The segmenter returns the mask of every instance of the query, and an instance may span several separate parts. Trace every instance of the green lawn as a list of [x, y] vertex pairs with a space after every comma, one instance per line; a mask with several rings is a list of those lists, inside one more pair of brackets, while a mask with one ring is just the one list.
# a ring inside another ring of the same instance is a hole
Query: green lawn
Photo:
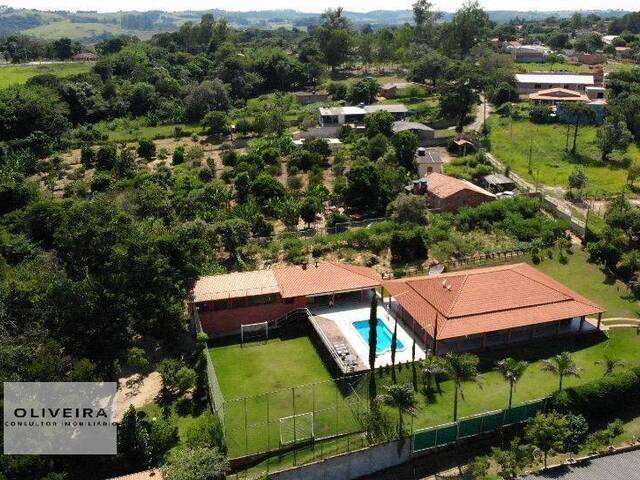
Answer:
[[12, 65], [0, 66], [0, 90], [11, 85], [24, 83], [29, 79], [37, 75], [48, 74], [65, 77], [88, 72], [92, 68], [92, 63], [75, 63], [70, 62], [66, 63], [58, 63], [34, 65]]
[[335, 383], [308, 336], [299, 337], [284, 339], [275, 338], [265, 344], [255, 343], [243, 348], [237, 344], [210, 348], [210, 352], [225, 400], [225, 419], [228, 445], [231, 456], [235, 456], [277, 448], [279, 444], [279, 418], [298, 413], [315, 411], [315, 436], [324, 436], [356, 430], [355, 420], [346, 400], [351, 390], [346, 381]]
[[[592, 193], [616, 193], [622, 191], [626, 185], [627, 172], [625, 168], [619, 168], [600, 162], [600, 151], [595, 143], [596, 135], [596, 126], [584, 126], [579, 129], [576, 158], [565, 152], [567, 126], [562, 124], [538, 125], [526, 120], [514, 120], [512, 124], [509, 118], [492, 115], [488, 121], [490, 128], [489, 136], [491, 152], [503, 163], [511, 166], [512, 170], [524, 178], [533, 182], [537, 180], [546, 185], [567, 187], [569, 175], [577, 165], [584, 165], [589, 179], [587, 190]], [[640, 150], [637, 145], [631, 145], [625, 155], [633, 162], [640, 162]], [[615, 151], [611, 158], [619, 158], [624, 155]], [[532, 152], [531, 159], [531, 175], [529, 171], [529, 156], [530, 148]], [[573, 135], [573, 129], [571, 129], [569, 141], [571, 146]]]
[[599, 266], [588, 262], [586, 253], [574, 246], [572, 255], [568, 255], [569, 261], [565, 266], [555, 259], [551, 260], [545, 257], [540, 264], [533, 266], [607, 309], [602, 317], [637, 317], [640, 310], [640, 305], [636, 300], [629, 296], [626, 286], [621, 282], [605, 275]]

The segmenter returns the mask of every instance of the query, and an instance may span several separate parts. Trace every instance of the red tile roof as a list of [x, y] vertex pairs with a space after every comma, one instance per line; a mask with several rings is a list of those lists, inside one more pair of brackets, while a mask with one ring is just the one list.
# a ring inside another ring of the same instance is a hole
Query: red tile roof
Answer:
[[364, 289], [373, 288], [381, 284], [381, 278], [373, 269], [346, 264], [329, 262], [323, 262], [317, 264], [308, 264], [305, 268], [298, 266], [275, 268], [273, 271], [281, 290], [282, 298], [288, 298]]
[[430, 193], [440, 198], [446, 198], [463, 190], [471, 190], [495, 199], [495, 195], [467, 181], [459, 179], [435, 172], [434, 172], [427, 175], [427, 188]]
[[192, 291], [193, 301], [197, 303], [228, 298], [238, 298], [258, 295], [278, 293], [284, 298], [290, 298], [295, 297], [373, 288], [381, 285], [381, 276], [371, 268], [340, 263], [322, 262], [316, 266], [313, 262], [305, 266], [278, 267], [270, 270], [234, 273], [204, 277], [200, 278]]
[[163, 480], [165, 477], [163, 471], [160, 469], [152, 469], [127, 475], [116, 477], [111, 478], [106, 480]]
[[400, 304], [429, 334], [433, 336], [437, 317], [438, 327], [438, 340], [532, 325], [603, 312], [602, 308], [527, 264], [519, 264], [477, 269], [431, 276], [410, 278], [386, 281], [382, 284]]

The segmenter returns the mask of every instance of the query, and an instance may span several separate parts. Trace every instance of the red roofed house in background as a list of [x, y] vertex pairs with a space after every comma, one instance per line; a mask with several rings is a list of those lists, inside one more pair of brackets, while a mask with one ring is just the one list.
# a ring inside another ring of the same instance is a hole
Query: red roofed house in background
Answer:
[[381, 277], [373, 269], [346, 264], [329, 262], [287, 267], [278, 267], [268, 270], [234, 273], [204, 277], [198, 280], [192, 292], [191, 303], [198, 313], [204, 332], [213, 335], [220, 335], [238, 333], [242, 324], [274, 321], [290, 313], [308, 306], [335, 304], [354, 300], [361, 301], [369, 291], [381, 285]]
[[[407, 278], [385, 281], [382, 286], [390, 293], [389, 308], [403, 323], [437, 353], [441, 354], [453, 351], [470, 351], [563, 334], [576, 334], [599, 328], [602, 308], [527, 264], [520, 264], [476, 269], [430, 276]], [[597, 327], [585, 319], [585, 315], [598, 315]]]
[[488, 201], [496, 200], [496, 196], [492, 193], [470, 182], [445, 175], [437, 172], [433, 172], [413, 184], [410, 190], [416, 194], [425, 194], [427, 197], [427, 202], [431, 208], [443, 211], [454, 212], [465, 206], [476, 206]]

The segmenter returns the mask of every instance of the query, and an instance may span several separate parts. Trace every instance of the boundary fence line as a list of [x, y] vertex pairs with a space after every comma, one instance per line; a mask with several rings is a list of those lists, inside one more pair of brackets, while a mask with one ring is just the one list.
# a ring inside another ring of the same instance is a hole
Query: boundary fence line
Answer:
[[525, 422], [540, 412], [545, 410], [548, 398], [532, 400], [510, 408], [492, 411], [462, 418], [457, 421], [416, 431], [412, 436], [412, 453], [420, 452], [457, 442], [461, 439], [495, 431], [507, 426]]
[[[203, 350], [203, 354], [206, 363], [207, 381], [212, 410], [218, 416], [223, 428], [226, 433], [225, 426], [224, 397], [218, 380], [208, 347]], [[195, 307], [193, 310], [193, 321], [196, 335], [202, 333], [204, 333], [202, 327], [198, 312]]]

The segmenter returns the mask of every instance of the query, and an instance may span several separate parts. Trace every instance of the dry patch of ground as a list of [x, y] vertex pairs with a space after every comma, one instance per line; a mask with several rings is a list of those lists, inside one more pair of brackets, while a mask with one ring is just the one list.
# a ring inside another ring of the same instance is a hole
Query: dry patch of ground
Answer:
[[118, 379], [118, 389], [116, 403], [116, 421], [120, 421], [131, 404], [137, 409], [155, 401], [160, 394], [162, 387], [162, 383], [160, 374], [156, 370], [145, 376], [138, 374], [134, 374], [130, 376]]

